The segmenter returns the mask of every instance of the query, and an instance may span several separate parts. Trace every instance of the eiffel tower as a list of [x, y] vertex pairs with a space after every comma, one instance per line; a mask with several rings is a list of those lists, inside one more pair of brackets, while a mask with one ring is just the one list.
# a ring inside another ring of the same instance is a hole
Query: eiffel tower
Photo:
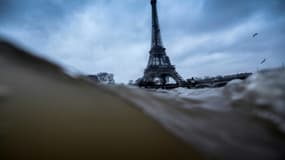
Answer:
[[151, 49], [149, 52], [150, 54], [148, 64], [144, 72], [144, 76], [140, 80], [139, 85], [143, 86], [154, 85], [160, 85], [164, 86], [165, 85], [169, 82], [169, 78], [173, 78], [173, 79], [176, 83], [177, 86], [182, 86], [185, 82], [181, 76], [176, 72], [175, 66], [171, 64], [170, 60], [166, 53], [166, 49], [164, 47], [162, 42], [160, 29], [159, 24], [157, 9], [157, 0], [151, 0], [152, 12], [152, 34]]

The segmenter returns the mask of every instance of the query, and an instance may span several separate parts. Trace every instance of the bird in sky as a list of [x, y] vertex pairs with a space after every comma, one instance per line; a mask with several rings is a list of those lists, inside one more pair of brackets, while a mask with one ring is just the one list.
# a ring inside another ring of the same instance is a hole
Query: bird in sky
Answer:
[[259, 33], [255, 33], [251, 36], [254, 38], [259, 35]]
[[264, 64], [266, 61], [266, 59], [263, 59], [260, 64]]

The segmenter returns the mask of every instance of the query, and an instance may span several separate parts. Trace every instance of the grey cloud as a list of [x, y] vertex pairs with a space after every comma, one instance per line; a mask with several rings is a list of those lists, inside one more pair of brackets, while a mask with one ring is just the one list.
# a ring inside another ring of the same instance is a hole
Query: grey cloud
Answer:
[[[193, 4], [192, 1], [181, 0], [173, 2], [174, 1], [169, 1], [168, 5], [164, 5], [164, 8], [161, 8], [161, 19], [165, 27], [164, 28], [166, 31], [175, 29], [178, 30], [183, 31], [183, 33], [199, 34], [203, 33], [206, 34], [210, 32], [217, 31], [221, 31], [233, 27], [238, 24], [242, 23], [253, 16], [258, 15], [265, 16], [270, 21], [273, 16], [273, 20], [280, 16], [284, 17], [285, 1], [281, 0], [275, 0], [271, 1], [265, 0], [241, 0], [237, 1], [231, 0], [202, 0]], [[170, 9], [170, 12], [166, 11], [173, 6], [177, 5], [181, 9], [180, 13], [183, 13], [178, 16], [175, 12]], [[174, 4], [179, 2], [183, 3], [184, 6], [181, 7], [180, 4]], [[201, 5], [201, 7], [198, 6]]]
[[[26, 0], [20, 2], [16, 0], [1, 0], [2, 8], [0, 14], [0, 34], [4, 34], [13, 38], [44, 56], [49, 58], [69, 68], [76, 68], [80, 71], [87, 74], [103, 71], [113, 72], [118, 82], [126, 82], [130, 79], [135, 79], [143, 74], [143, 70], [147, 62], [150, 43], [151, 24], [150, 11], [150, 5], [148, 0], [87, 0], [83, 1], [57, 0]], [[180, 73], [186, 78], [193, 76], [224, 74], [246, 71], [255, 71], [257, 67], [276, 67], [285, 61], [284, 47], [285, 19], [285, 1], [281, 0], [198, 0], [159, 0], [159, 14], [161, 22], [163, 40], [168, 53]], [[268, 62], [263, 66], [258, 65], [261, 58], [268, 58]], [[255, 38], [251, 37], [254, 32], [261, 33]]]

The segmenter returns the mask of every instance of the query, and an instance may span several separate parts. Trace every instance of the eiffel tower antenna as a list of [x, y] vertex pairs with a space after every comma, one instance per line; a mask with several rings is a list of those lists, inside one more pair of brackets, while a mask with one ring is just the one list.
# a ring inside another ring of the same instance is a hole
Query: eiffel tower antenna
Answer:
[[157, 1], [155, 0], [151, 0], [152, 10], [152, 37], [151, 46], [152, 48], [157, 47], [162, 47], [163, 49], [163, 44], [162, 42], [160, 29], [159, 24], [157, 9]]
[[164, 86], [169, 82], [169, 78], [173, 78], [176, 83], [177, 86], [181, 86], [186, 83], [185, 82], [181, 76], [176, 72], [175, 66], [171, 64], [170, 60], [166, 53], [166, 50], [163, 45], [161, 35], [158, 16], [157, 7], [157, 0], [151, 0], [152, 12], [152, 34], [150, 54], [148, 64], [144, 72], [144, 74], [143, 78], [141, 78], [139, 83], [141, 86], [158, 85]]

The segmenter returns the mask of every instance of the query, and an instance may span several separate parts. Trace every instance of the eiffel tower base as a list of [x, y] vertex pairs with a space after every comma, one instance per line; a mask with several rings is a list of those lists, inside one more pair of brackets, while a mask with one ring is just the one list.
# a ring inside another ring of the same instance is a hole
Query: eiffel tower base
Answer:
[[[153, 88], [161, 88], [168, 89], [180, 87], [184, 87], [186, 82], [182, 79], [182, 77], [178, 74], [173, 66], [168, 66], [166, 67], [150, 67], [145, 70], [144, 77], [142, 78], [137, 82], [140, 87]], [[173, 84], [168, 84], [169, 78], [173, 78], [173, 80], [177, 83]]]

